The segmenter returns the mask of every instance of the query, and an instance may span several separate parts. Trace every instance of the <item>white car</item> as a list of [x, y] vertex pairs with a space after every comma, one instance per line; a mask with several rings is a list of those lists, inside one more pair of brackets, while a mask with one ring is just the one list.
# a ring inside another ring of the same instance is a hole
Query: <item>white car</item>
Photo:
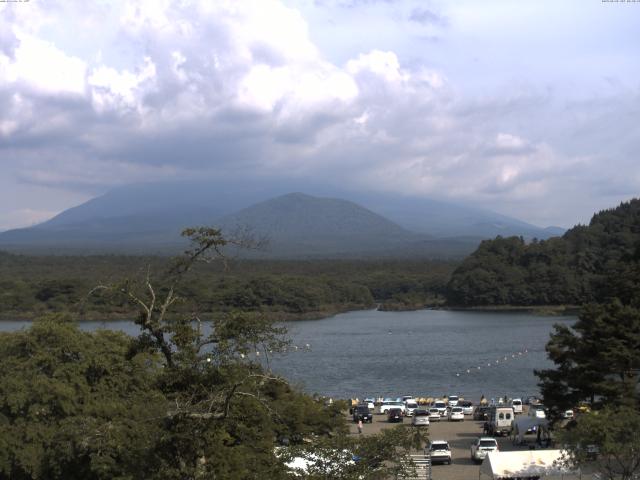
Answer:
[[449, 413], [448, 420], [451, 421], [463, 421], [464, 419], [464, 413], [462, 407], [456, 406], [454, 406]]
[[392, 401], [384, 401], [381, 405], [379, 410], [381, 414], [387, 414], [389, 410], [393, 408], [397, 408], [401, 410], [404, 416], [405, 412], [405, 406], [403, 402], [394, 400]]
[[432, 463], [439, 463], [439, 462], [451, 465], [451, 451], [448, 442], [444, 440], [432, 440], [426, 450], [425, 454], [429, 455]]
[[497, 441], [493, 438], [489, 437], [479, 437], [471, 446], [471, 458], [473, 462], [481, 463], [486, 457], [489, 452], [498, 451], [498, 445]]
[[442, 416], [446, 415], [447, 407], [446, 403], [443, 401], [435, 401], [433, 405], [434, 408], [437, 408], [441, 416]]
[[573, 419], [574, 417], [574, 413], [572, 409], [571, 409], [564, 411], [562, 417], [565, 419]]
[[408, 416], [412, 416], [414, 411], [418, 408], [418, 404], [416, 400], [414, 399], [409, 399], [404, 402], [405, 408], [405, 415]]
[[474, 407], [472, 402], [468, 401], [461, 401], [463, 402], [459, 402], [459, 405], [463, 410], [464, 415], [473, 415], [474, 411]]
[[530, 416], [538, 418], [546, 418], [545, 408], [543, 405], [539, 404], [537, 405], [530, 405], [529, 412], [528, 411], [529, 415]]
[[417, 409], [413, 412], [413, 416], [411, 424], [415, 426], [424, 426], [428, 427], [430, 423], [429, 416], [429, 411], [422, 409]]
[[448, 404], [450, 407], [454, 407], [458, 405], [459, 399], [460, 398], [456, 395], [451, 395], [449, 396], [448, 397]]
[[514, 414], [521, 414], [523, 411], [523, 404], [522, 399], [518, 398], [515, 398], [511, 400], [511, 405], [514, 411]]
[[370, 398], [365, 398], [367, 399], [364, 399], [363, 403], [367, 405], [371, 412], [373, 412], [375, 408], [375, 404], [374, 400]]
[[428, 409], [428, 413], [429, 411], [429, 419], [431, 422], [434, 421], [440, 421], [441, 417], [440, 412], [437, 408], [433, 407]]

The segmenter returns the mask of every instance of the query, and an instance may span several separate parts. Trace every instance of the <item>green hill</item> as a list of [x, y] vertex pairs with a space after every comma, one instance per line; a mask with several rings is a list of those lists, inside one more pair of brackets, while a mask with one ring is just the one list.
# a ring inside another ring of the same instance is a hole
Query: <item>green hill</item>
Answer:
[[513, 305], [524, 306], [569, 304], [575, 305], [617, 297], [627, 303], [637, 302], [640, 298], [640, 267], [640, 198], [620, 204], [617, 208], [601, 211], [593, 216], [588, 226], [579, 225], [566, 232], [563, 236], [541, 241], [526, 242], [520, 237], [499, 238], [485, 241], [456, 269], [447, 287], [447, 300], [449, 304], [460, 306], [484, 306]]

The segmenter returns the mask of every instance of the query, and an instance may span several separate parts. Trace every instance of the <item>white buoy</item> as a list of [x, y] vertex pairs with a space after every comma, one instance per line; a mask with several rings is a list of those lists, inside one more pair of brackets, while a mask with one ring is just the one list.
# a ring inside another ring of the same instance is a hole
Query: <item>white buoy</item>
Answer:
[[256, 356], [260, 356], [260, 352], [258, 351], [256, 351]]
[[241, 353], [240, 356], [243, 360], [245, 358], [245, 354], [243, 353]]
[[467, 369], [466, 372], [468, 375], [470, 373], [470, 369]]
[[458, 373], [456, 373], [456, 376], [458, 377], [461, 375]]

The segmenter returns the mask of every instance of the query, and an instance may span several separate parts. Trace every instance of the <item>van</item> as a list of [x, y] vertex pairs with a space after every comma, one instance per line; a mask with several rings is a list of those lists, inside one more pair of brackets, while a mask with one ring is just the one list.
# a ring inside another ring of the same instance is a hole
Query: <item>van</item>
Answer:
[[519, 414], [523, 413], [523, 403], [521, 399], [519, 398], [515, 398], [511, 400], [511, 405], [514, 411], [514, 414]]
[[515, 415], [512, 407], [499, 406], [495, 406], [490, 408], [487, 424], [488, 422], [488, 434], [493, 436], [498, 435], [506, 435], [510, 433], [512, 428], [512, 424], [514, 420]]

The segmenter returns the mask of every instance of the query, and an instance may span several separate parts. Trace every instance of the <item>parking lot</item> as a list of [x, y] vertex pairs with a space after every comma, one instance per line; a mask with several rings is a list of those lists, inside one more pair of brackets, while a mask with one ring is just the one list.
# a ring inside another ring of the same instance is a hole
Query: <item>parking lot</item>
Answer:
[[[437, 480], [470, 480], [477, 479], [479, 474], [479, 465], [472, 462], [470, 456], [470, 444], [481, 435], [483, 422], [479, 421], [473, 421], [468, 415], [463, 422], [451, 422], [444, 420], [437, 422], [432, 422], [428, 428], [428, 432], [430, 440], [448, 440], [452, 455], [452, 465], [432, 465], [432, 479]], [[374, 414], [372, 424], [363, 424], [363, 435], [378, 433], [384, 428], [391, 428], [400, 424], [394, 423], [388, 423], [386, 415]], [[520, 450], [529, 448], [513, 446], [510, 437], [497, 437], [500, 451]], [[358, 435], [356, 425], [351, 423], [350, 429], [353, 435]], [[411, 418], [405, 418], [403, 423], [408, 428], [414, 428], [410, 426]]]

